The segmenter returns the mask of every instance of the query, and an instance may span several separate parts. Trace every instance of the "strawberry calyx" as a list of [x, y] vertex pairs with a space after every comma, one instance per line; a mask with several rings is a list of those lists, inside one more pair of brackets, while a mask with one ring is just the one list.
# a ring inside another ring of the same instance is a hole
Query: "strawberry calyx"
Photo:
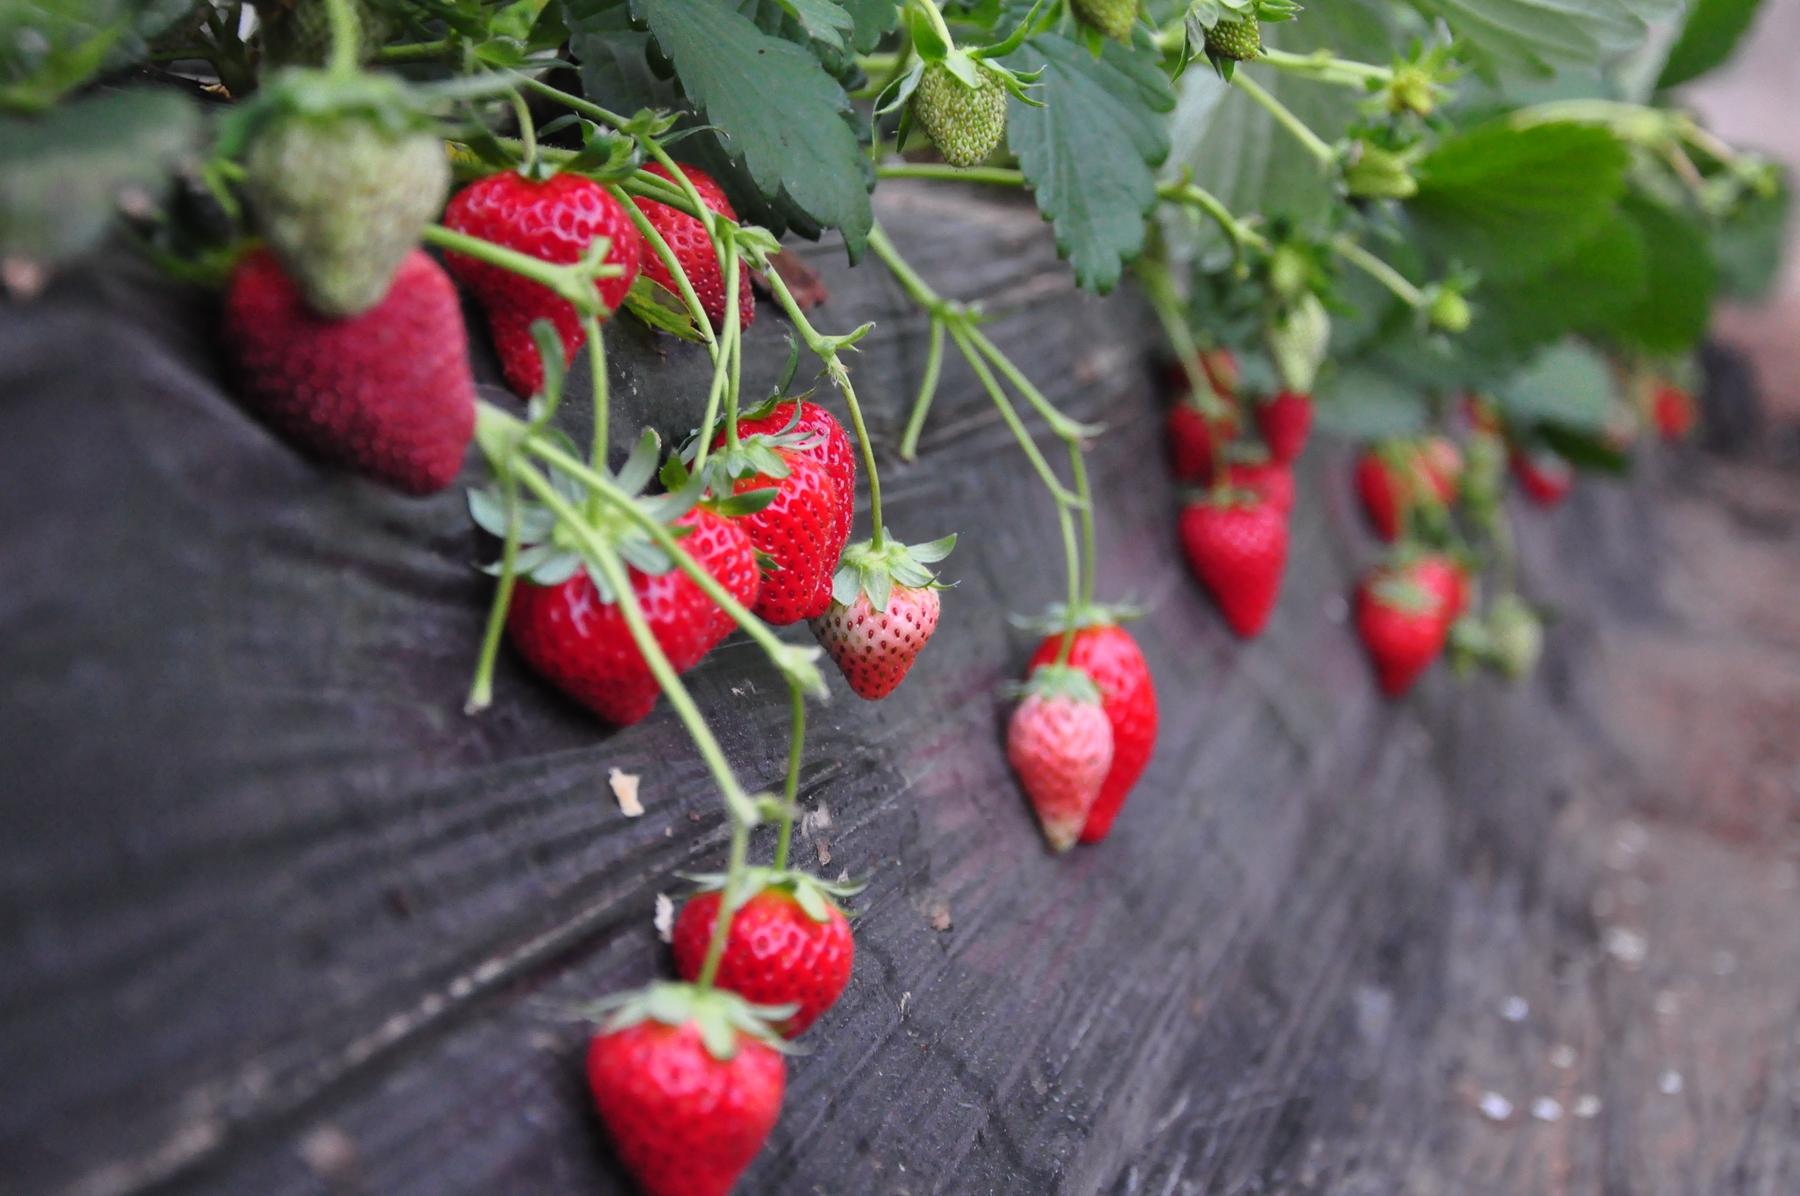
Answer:
[[[493, 536], [505, 539], [510, 520], [517, 519], [520, 547], [514, 566], [518, 575], [540, 586], [560, 585], [585, 567], [603, 602], [611, 603], [617, 598], [601, 571], [590, 566], [577, 533], [546, 505], [514, 497], [510, 511], [506, 492], [498, 482], [467, 493], [472, 521]], [[584, 483], [563, 471], [546, 466], [548, 483], [572, 506], [585, 511], [589, 530], [610, 545], [631, 567], [644, 574], [661, 575], [673, 568], [675, 563], [637, 522], [608, 504], [596, 508]], [[690, 530], [675, 523], [696, 506], [701, 496], [701, 487], [691, 480], [679, 490], [653, 495], [642, 494], [654, 473], [662, 442], [653, 430], [646, 429], [617, 473], [610, 475], [616, 487], [632, 498], [636, 508], [680, 538]], [[545, 428], [535, 433], [551, 440], [571, 456], [580, 456], [572, 442], [561, 430]], [[500, 563], [482, 566], [484, 571], [498, 576]], [[498, 471], [504, 457], [489, 451]], [[478, 418], [478, 439], [484, 434]]]
[[949, 589], [929, 567], [947, 557], [956, 545], [957, 534], [953, 533], [930, 542], [910, 546], [893, 537], [890, 531], [883, 529], [883, 540], [879, 547], [869, 540], [850, 545], [844, 551], [833, 579], [832, 598], [835, 605], [849, 607], [855, 603], [859, 594], [866, 594], [872, 609], [879, 611], [887, 608], [894, 584], [913, 589]]
[[1366, 584], [1371, 597], [1383, 606], [1402, 612], [1414, 614], [1432, 614], [1436, 612], [1438, 603], [1437, 597], [1403, 568], [1381, 571]]
[[1081, 703], [1101, 704], [1102, 698], [1097, 685], [1085, 671], [1068, 664], [1046, 663], [1035, 668], [1024, 683], [1015, 687], [1015, 695], [1021, 698], [1066, 699]]
[[866, 881], [831, 881], [794, 869], [755, 866], [744, 869], [735, 876], [727, 873], [681, 874], [681, 878], [695, 884], [695, 893], [716, 892], [722, 893], [724, 904], [734, 913], [759, 894], [773, 891], [790, 897], [811, 920], [821, 924], [828, 921], [832, 911], [845, 912], [839, 901], [853, 897], [866, 887]]
[[1047, 606], [1042, 614], [1037, 616], [1010, 616], [1009, 620], [1015, 627], [1042, 635], [1052, 635], [1073, 630], [1077, 631], [1100, 627], [1113, 626], [1142, 617], [1147, 611], [1143, 608], [1127, 603], [1086, 603], [1071, 609], [1066, 603], [1056, 602]]
[[728, 990], [676, 982], [656, 982], [643, 989], [612, 995], [582, 1009], [583, 1016], [598, 1023], [602, 1033], [612, 1033], [649, 1021], [676, 1028], [693, 1023], [708, 1052], [719, 1062], [729, 1062], [737, 1055], [742, 1038], [747, 1036], [785, 1054], [795, 1050], [774, 1027], [797, 1011], [797, 1004], [770, 1006], [752, 1004]]

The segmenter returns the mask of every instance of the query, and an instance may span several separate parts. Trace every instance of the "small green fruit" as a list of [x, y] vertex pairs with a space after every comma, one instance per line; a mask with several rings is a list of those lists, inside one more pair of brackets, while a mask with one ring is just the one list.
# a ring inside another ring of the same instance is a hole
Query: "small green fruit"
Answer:
[[1073, 9], [1079, 20], [1105, 36], [1121, 41], [1128, 41], [1137, 18], [1138, 8], [1137, 0], [1073, 0]]
[[449, 161], [441, 141], [425, 133], [386, 131], [372, 119], [350, 116], [319, 118], [286, 115], [260, 132], [247, 153], [245, 188], [260, 231], [311, 306], [326, 316], [347, 317], [370, 308], [384, 296], [398, 267], [419, 241], [424, 224], [441, 210], [449, 181]]
[[1437, 292], [1431, 301], [1428, 310], [1428, 318], [1433, 327], [1452, 334], [1459, 334], [1466, 331], [1471, 324], [1472, 314], [1468, 302], [1457, 290], [1444, 289]]
[[1251, 61], [1261, 56], [1262, 48], [1259, 20], [1254, 14], [1240, 19], [1219, 21], [1205, 33], [1204, 48], [1209, 57], [1237, 61]]
[[1542, 651], [1543, 637], [1541, 622], [1530, 606], [1515, 594], [1507, 593], [1496, 598], [1488, 615], [1487, 628], [1490, 656], [1497, 668], [1509, 679], [1518, 680], [1528, 676], [1536, 667]]
[[979, 164], [994, 152], [1004, 137], [1008, 95], [1004, 85], [988, 70], [978, 69], [979, 84], [974, 88], [967, 85], [940, 62], [927, 64], [911, 100], [913, 113], [949, 164], [963, 168]]

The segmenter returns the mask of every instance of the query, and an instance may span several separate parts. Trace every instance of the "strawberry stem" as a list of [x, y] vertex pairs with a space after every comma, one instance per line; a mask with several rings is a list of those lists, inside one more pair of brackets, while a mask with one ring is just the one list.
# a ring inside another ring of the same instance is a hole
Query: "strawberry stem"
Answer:
[[1078, 603], [1071, 606], [1071, 629], [1078, 616], [1093, 607], [1096, 585], [1097, 559], [1097, 540], [1094, 509], [1082, 447], [1079, 443], [1071, 442], [1069, 446], [1073, 481], [1076, 494], [1081, 501], [1079, 512], [1082, 540], [1083, 573]]
[[[741, 380], [742, 338], [741, 330], [728, 339], [727, 359], [729, 368], [729, 379], [725, 395], [726, 443], [733, 452], [740, 447], [738, 428], [738, 411]], [[721, 227], [719, 243], [725, 264], [724, 276], [725, 302], [724, 323], [729, 328], [737, 328], [740, 323], [740, 285], [741, 257], [736, 251], [729, 227]], [[710, 419], [704, 431], [706, 439], [711, 440], [711, 423]]]
[[950, 334], [995, 404], [1001, 415], [1043, 483], [1060, 506], [1072, 505], [1079, 500], [1061, 484], [1031, 437], [1012, 403], [1005, 395], [979, 352], [968, 339], [968, 332], [961, 325], [952, 325]]
[[[592, 382], [593, 427], [590, 454], [590, 462], [595, 472], [603, 473], [608, 471], [609, 441], [609, 402], [606, 354], [600, 322], [596, 316], [588, 315], [583, 318], [583, 327], [587, 342]], [[589, 495], [589, 513], [592, 517], [598, 513], [598, 495]]]
[[805, 707], [803, 694], [799, 687], [790, 685], [791, 703], [791, 725], [788, 761], [784, 785], [782, 810], [778, 824], [778, 835], [773, 864], [775, 871], [785, 870], [788, 865], [793, 824], [797, 808], [797, 795], [805, 732]]
[[1331, 248], [1337, 255], [1383, 285], [1404, 303], [1416, 309], [1428, 307], [1429, 301], [1425, 294], [1390, 265], [1345, 235], [1339, 235], [1331, 240]]
[[666, 240], [618, 184], [607, 184], [607, 190], [628, 214], [643, 241], [651, 247], [676, 284], [678, 293], [708, 347], [709, 354], [716, 359], [718, 351], [716, 335], [684, 269]]
[[1263, 108], [1285, 129], [1323, 166], [1329, 166], [1335, 162], [1337, 156], [1330, 146], [1278, 99], [1259, 85], [1244, 72], [1233, 73], [1231, 82], [1254, 102]]
[[[857, 441], [870, 496], [871, 522], [871, 545], [877, 552], [886, 545], [886, 536], [879, 475], [872, 445], [858, 400], [847, 369], [840, 361], [840, 349], [846, 343], [842, 337], [825, 337], [816, 330], [791, 292], [778, 270], [765, 257], [758, 255], [757, 262], [774, 296], [811, 350], [823, 362], [835, 388], [843, 395]], [[874, 245], [880, 230], [878, 226], [871, 230], [870, 244]]]
[[358, 70], [358, 54], [361, 37], [360, 21], [350, 0], [327, 0], [325, 5], [330, 36], [326, 68], [331, 74], [342, 77], [354, 75]]
[[935, 316], [930, 319], [929, 340], [924, 372], [918, 394], [908, 419], [899, 452], [902, 460], [911, 461], [916, 458], [918, 442], [938, 385], [943, 355], [945, 331], [943, 321]]
[[502, 545], [500, 572], [485, 628], [476, 668], [464, 709], [466, 714], [480, 713], [491, 705], [493, 678], [500, 643], [517, 576], [516, 565], [521, 537], [517, 484], [512, 472], [512, 460], [493, 462], [506, 507], [507, 523]]
[[535, 125], [528, 106], [523, 96], [515, 90], [508, 95], [518, 124], [524, 152], [521, 172], [528, 178], [535, 178], [539, 157]]
[[746, 870], [748, 849], [748, 827], [734, 818], [732, 826], [725, 885], [720, 894], [718, 909], [704, 961], [694, 983], [702, 991], [712, 989], [736, 912], [731, 901], [740, 886], [736, 883]]
[[605, 262], [605, 245], [595, 261], [558, 265], [437, 224], [427, 224], [421, 238], [428, 244], [494, 265], [542, 285], [573, 305], [580, 314], [599, 314], [605, 310], [594, 283], [602, 279], [622, 277], [622, 266]]
[[1368, 83], [1382, 84], [1391, 83], [1395, 75], [1392, 68], [1341, 58], [1324, 49], [1303, 55], [1264, 46], [1257, 62], [1309, 79], [1363, 90]]

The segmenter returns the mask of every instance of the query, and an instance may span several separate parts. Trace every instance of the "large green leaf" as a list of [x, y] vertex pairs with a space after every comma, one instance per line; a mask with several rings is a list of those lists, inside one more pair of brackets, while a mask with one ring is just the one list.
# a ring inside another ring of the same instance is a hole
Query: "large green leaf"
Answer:
[[1632, 195], [1621, 206], [1622, 217], [1634, 225], [1645, 249], [1646, 288], [1638, 300], [1597, 325], [1598, 330], [1652, 353], [1676, 353], [1688, 349], [1706, 333], [1718, 277], [1703, 232], [1693, 220], [1647, 200]]
[[[1172, 149], [1163, 175], [1172, 178], [1185, 170], [1235, 212], [1289, 217], [1306, 229], [1318, 226], [1336, 203], [1326, 170], [1284, 129], [1240, 90], [1225, 84], [1201, 63], [1184, 73], [1179, 82], [1179, 100], [1171, 125]], [[1330, 4], [1311, 5], [1299, 21], [1265, 27], [1265, 38], [1271, 44], [1297, 53], [1327, 47], [1347, 57], [1383, 62], [1392, 58], [1396, 41], [1385, 5], [1359, 0], [1336, 0]], [[1329, 142], [1341, 136], [1356, 111], [1343, 88], [1309, 81], [1290, 73], [1253, 68], [1258, 82]], [[1177, 244], [1218, 245], [1217, 231], [1204, 223], [1189, 234], [1186, 225], [1168, 224]]]
[[196, 146], [199, 116], [183, 95], [172, 91], [136, 90], [94, 96], [65, 104], [40, 117], [0, 118], [0, 257], [49, 264], [86, 252], [101, 240], [125, 194], [155, 198], [167, 188], [175, 164]]
[[1504, 122], [1492, 122], [1446, 139], [1418, 165], [1419, 191], [1407, 207], [1431, 247], [1441, 258], [1460, 262], [1492, 280], [1514, 280], [1542, 272], [1591, 235], [1608, 216], [1623, 189], [1629, 157], [1626, 147], [1604, 128], [1572, 124], [1546, 124], [1517, 129]]
[[1443, 19], [1462, 45], [1485, 68], [1511, 74], [1548, 74], [1559, 67], [1590, 65], [1639, 44], [1648, 32], [1648, 20], [1667, 16], [1679, 8], [1681, 0], [1413, 0], [1422, 13]]
[[1723, 64], [1730, 56], [1755, 17], [1760, 0], [1695, 0], [1678, 40], [1671, 49], [1657, 82], [1658, 88], [1671, 88], [1691, 80]]
[[1471, 297], [1475, 307], [1475, 321], [1462, 339], [1462, 347], [1472, 354], [1493, 358], [1514, 356], [1558, 339], [1572, 331], [1594, 327], [1639, 302], [1648, 290], [1647, 252], [1631, 220], [1611, 217], [1545, 272], [1505, 285], [1479, 285]]
[[1129, 47], [1108, 40], [1098, 57], [1082, 46], [1056, 35], [1041, 35], [1007, 58], [1007, 65], [1020, 71], [1043, 70], [1031, 93], [1041, 108], [1013, 100], [1008, 107], [1008, 142], [1032, 186], [1041, 212], [1053, 222], [1059, 252], [1070, 261], [1081, 286], [1105, 293], [1118, 283], [1124, 263], [1141, 251], [1146, 233], [1145, 217], [1157, 202], [1154, 168], [1166, 158], [1169, 146], [1164, 115], [1174, 107], [1174, 95], [1154, 50], [1142, 43]]
[[1423, 390], [1406, 380], [1367, 364], [1354, 364], [1322, 376], [1314, 399], [1318, 427], [1350, 440], [1375, 440], [1415, 434], [1425, 429], [1428, 414]]
[[1755, 300], [1765, 296], [1778, 276], [1784, 259], [1792, 195], [1790, 181], [1784, 177], [1775, 193], [1767, 197], [1752, 196], [1745, 200], [1740, 210], [1716, 225], [1711, 232], [1711, 253], [1720, 273], [1721, 290], [1735, 298]]
[[725, 151], [743, 162], [763, 196], [772, 198], [783, 193], [819, 224], [840, 229], [853, 257], [861, 255], [872, 220], [865, 165], [856, 136], [843, 116], [850, 109], [846, 95], [810, 52], [793, 42], [767, 34], [724, 0], [632, 0], [632, 11], [646, 23], [659, 48], [675, 68], [686, 96], [721, 134]]
[[1592, 349], [1576, 342], [1565, 341], [1542, 352], [1496, 387], [1493, 395], [1508, 415], [1524, 423], [1553, 423], [1574, 429], [1598, 430], [1604, 427], [1611, 411], [1612, 375], [1605, 359]]

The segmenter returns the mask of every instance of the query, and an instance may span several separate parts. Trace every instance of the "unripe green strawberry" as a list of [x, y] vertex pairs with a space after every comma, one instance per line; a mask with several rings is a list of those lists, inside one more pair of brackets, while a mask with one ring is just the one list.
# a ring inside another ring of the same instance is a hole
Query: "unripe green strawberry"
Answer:
[[353, 115], [314, 118], [289, 114], [272, 121], [258, 132], [247, 153], [245, 187], [260, 230], [311, 306], [325, 316], [346, 317], [367, 310], [383, 297], [401, 261], [418, 245], [423, 225], [441, 210], [449, 181], [449, 162], [441, 141], [425, 133], [384, 130], [373, 118]]
[[1251, 61], [1260, 56], [1262, 49], [1259, 19], [1254, 14], [1237, 20], [1223, 19], [1205, 32], [1204, 49], [1209, 56], [1237, 61]]
[[[333, 39], [326, 0], [266, 0], [258, 6], [264, 66], [324, 66], [328, 60]], [[370, 62], [396, 29], [393, 19], [367, 0], [348, 0], [358, 20], [357, 61]]]
[[927, 63], [912, 98], [913, 113], [949, 164], [965, 168], [983, 162], [999, 145], [1004, 135], [1008, 97], [1004, 85], [988, 70], [978, 69], [979, 86], [971, 88], [940, 62]]
[[1075, 13], [1080, 20], [1105, 36], [1121, 41], [1128, 41], [1136, 21], [1138, 7], [1137, 0], [1072, 0]]

